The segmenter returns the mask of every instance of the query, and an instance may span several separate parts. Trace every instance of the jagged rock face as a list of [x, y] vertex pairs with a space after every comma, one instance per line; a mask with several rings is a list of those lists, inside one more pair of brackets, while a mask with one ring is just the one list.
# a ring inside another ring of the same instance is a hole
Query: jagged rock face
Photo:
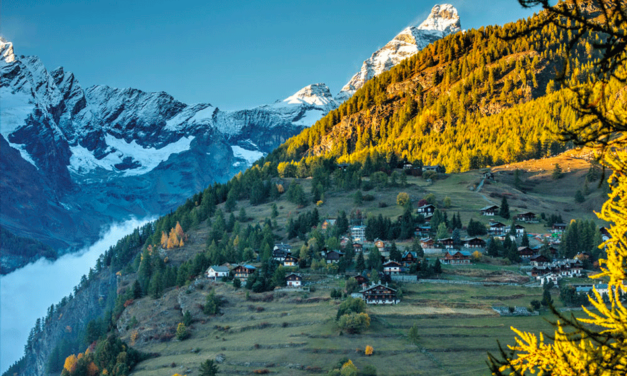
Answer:
[[336, 97], [337, 101], [342, 102], [349, 98], [370, 79], [390, 69], [401, 61], [415, 54], [431, 43], [448, 35], [461, 30], [460, 20], [456, 8], [449, 4], [434, 5], [429, 17], [418, 26], [411, 26], [404, 29], [394, 38], [364, 62], [360, 71], [351, 78]]
[[165, 213], [183, 203], [185, 199], [215, 182], [224, 182], [285, 141], [316, 121], [337, 106], [325, 84], [310, 85], [283, 101], [247, 110], [225, 112], [207, 103], [188, 105], [163, 92], [149, 93], [136, 89], [119, 89], [101, 85], [83, 88], [72, 73], [59, 68], [49, 72], [38, 58], [33, 56], [15, 56], [12, 43], [0, 39], [0, 77], [2, 170], [0, 194], [3, 198], [3, 209], [0, 213], [0, 224], [17, 234], [35, 238], [62, 250], [77, 249], [96, 240], [102, 227], [114, 221]]

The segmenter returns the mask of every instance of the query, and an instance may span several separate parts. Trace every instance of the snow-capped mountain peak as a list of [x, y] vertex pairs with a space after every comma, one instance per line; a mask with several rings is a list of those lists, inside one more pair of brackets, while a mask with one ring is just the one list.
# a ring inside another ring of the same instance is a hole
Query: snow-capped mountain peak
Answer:
[[435, 5], [432, 9], [430, 14], [427, 19], [420, 24], [417, 28], [419, 30], [435, 30], [450, 34], [461, 30], [460, 20], [456, 8], [449, 4], [443, 4], [439, 5]]
[[0, 60], [4, 61], [6, 63], [11, 63], [15, 61], [15, 55], [14, 57], [13, 47], [12, 43], [5, 40], [4, 38], [0, 37]]
[[404, 29], [382, 48], [377, 51], [363, 63], [361, 70], [351, 78], [336, 97], [337, 101], [341, 103], [349, 98], [370, 79], [390, 69], [401, 61], [415, 54], [431, 43], [448, 35], [461, 30], [461, 25], [456, 8], [449, 4], [442, 4], [433, 6], [429, 17], [418, 26], [410, 26]]
[[283, 100], [284, 103], [293, 104], [302, 104], [304, 103], [312, 105], [323, 106], [327, 106], [334, 101], [329, 89], [324, 83], [319, 83], [315, 84], [309, 85]]

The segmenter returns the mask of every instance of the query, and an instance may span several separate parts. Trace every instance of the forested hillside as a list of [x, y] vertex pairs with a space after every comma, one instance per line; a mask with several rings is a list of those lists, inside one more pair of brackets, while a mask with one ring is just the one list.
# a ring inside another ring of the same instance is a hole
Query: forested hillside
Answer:
[[[270, 155], [265, 161], [280, 162], [304, 160], [307, 166], [312, 156], [337, 157], [339, 162], [364, 162], [369, 155], [372, 160], [395, 153], [397, 157], [430, 165], [441, 164], [448, 173], [554, 155], [571, 146], [557, 139], [552, 131], [576, 122], [576, 114], [569, 106], [570, 91], [560, 89], [565, 84], [585, 83], [595, 57], [592, 45], [600, 36], [589, 36], [581, 48], [567, 56], [567, 42], [573, 37], [571, 32], [550, 26], [528, 33], [525, 37], [512, 40], [506, 39], [535, 21], [535, 17], [500, 27], [488, 27], [455, 34], [434, 43], [389, 71], [372, 79], [348, 101], [302, 133], [290, 139]], [[563, 72], [567, 63], [565, 82], [556, 79]]]

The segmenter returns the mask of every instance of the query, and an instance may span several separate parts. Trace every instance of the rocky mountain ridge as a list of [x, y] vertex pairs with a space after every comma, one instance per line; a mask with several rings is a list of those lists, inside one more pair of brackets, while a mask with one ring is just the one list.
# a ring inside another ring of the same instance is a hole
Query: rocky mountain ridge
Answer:
[[0, 216], [0, 224], [18, 235], [31, 237], [53, 246], [62, 253], [80, 248], [96, 240], [102, 226], [131, 217], [142, 217], [162, 214], [178, 206], [188, 197], [215, 182], [224, 182], [337, 106], [324, 84], [310, 85], [283, 102], [246, 110], [225, 112], [207, 103], [188, 105], [163, 92], [149, 93], [136, 89], [118, 89], [101, 85], [83, 88], [75, 76], [61, 67], [48, 72], [40, 58], [32, 56], [16, 56], [11, 43], [0, 39], [0, 93], [2, 126], [0, 130], [3, 158], [0, 164], [4, 178], [0, 183], [3, 210]]
[[122, 89], [99, 85], [83, 88], [75, 75], [61, 67], [48, 71], [39, 57], [15, 55], [12, 43], [0, 38], [0, 93], [2, 126], [0, 130], [1, 144], [8, 146], [2, 153], [7, 156], [0, 164], [5, 179], [0, 182], [3, 210], [0, 214], [0, 224], [17, 235], [31, 237], [52, 246], [61, 253], [78, 249], [97, 240], [102, 226], [131, 217], [142, 217], [163, 214], [179, 205], [187, 198], [214, 182], [224, 182], [337, 107], [368, 79], [390, 68], [435, 40], [459, 30], [457, 11], [451, 5], [436, 5], [422, 25], [408, 27], [365, 62], [361, 70], [334, 99], [327, 85], [320, 83], [307, 86], [286, 99], [267, 105], [236, 111], [223, 111], [209, 103], [184, 104], [165, 92], [147, 92], [132, 88]]
[[404, 29], [383, 47], [375, 52], [371, 57], [364, 61], [362, 67], [341, 90], [336, 96], [337, 101], [343, 102], [350, 97], [370, 79], [390, 69], [401, 61], [414, 55], [431, 43], [446, 36], [461, 31], [461, 25], [457, 9], [449, 4], [441, 4], [433, 7], [427, 19], [417, 26], [410, 26]]

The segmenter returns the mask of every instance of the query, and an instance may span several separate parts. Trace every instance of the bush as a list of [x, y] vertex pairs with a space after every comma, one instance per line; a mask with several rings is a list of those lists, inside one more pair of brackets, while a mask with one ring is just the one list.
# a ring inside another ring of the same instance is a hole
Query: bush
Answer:
[[365, 313], [349, 313], [341, 316], [339, 320], [338, 325], [341, 329], [345, 330], [349, 333], [353, 334], [355, 333], [359, 333], [363, 330], [367, 329], [370, 325], [370, 317]]
[[364, 352], [366, 356], [368, 356], [372, 355], [374, 351], [372, 346], [368, 345], [367, 345]]
[[424, 180], [428, 180], [430, 179], [433, 181], [437, 179], [437, 177], [438, 173], [434, 171], [426, 171], [424, 172], [423, 172], [422, 176]]
[[365, 365], [362, 369], [360, 373], [360, 375], [367, 376], [375, 376], [377, 375], [377, 371], [375, 367], [371, 365]]
[[180, 341], [187, 339], [190, 335], [189, 331], [185, 325], [185, 324], [181, 322], [181, 323], [178, 324], [176, 334], [177, 339], [182, 340]]
[[339, 306], [336, 318], [338, 320], [344, 315], [354, 313], [363, 313], [366, 307], [365, 303], [362, 299], [349, 297], [344, 301]]
[[404, 207], [408, 203], [410, 199], [409, 194], [408, 194], [405, 192], [400, 192], [397, 196], [397, 205]]

